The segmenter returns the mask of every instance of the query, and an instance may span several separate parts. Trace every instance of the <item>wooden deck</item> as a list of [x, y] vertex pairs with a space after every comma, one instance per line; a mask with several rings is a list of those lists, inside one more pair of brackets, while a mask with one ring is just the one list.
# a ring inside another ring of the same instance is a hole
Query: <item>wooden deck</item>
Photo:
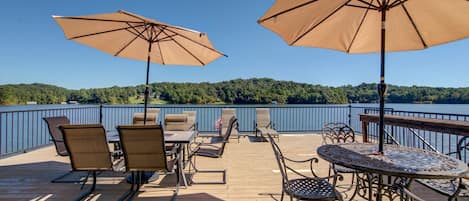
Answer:
[[[279, 200], [281, 189], [281, 177], [269, 142], [255, 142], [252, 138], [244, 137], [239, 144], [234, 140], [228, 144], [222, 159], [215, 159], [199, 158], [197, 162], [199, 168], [227, 168], [227, 185], [191, 185], [187, 189], [181, 188], [177, 200], [203, 201], [210, 200], [214, 201], [223, 200]], [[33, 200], [37, 201], [54, 200], [70, 200], [80, 193], [79, 184], [50, 183], [50, 180], [68, 171], [70, 167], [68, 158], [57, 156], [54, 147], [50, 146], [41, 149], [0, 160], [0, 200]], [[321, 137], [317, 135], [289, 135], [285, 134], [280, 136], [280, 146], [286, 156], [299, 159], [305, 159], [316, 155], [316, 150], [321, 142]], [[119, 176], [112, 177], [104, 174], [102, 177], [98, 177], [98, 184], [96, 192], [87, 200], [117, 200], [130, 186]], [[170, 200], [175, 180], [175, 175], [162, 176], [156, 181], [145, 185], [141, 191], [134, 200]], [[445, 198], [420, 186], [415, 186], [414, 190], [418, 195], [427, 200], [446, 200]], [[326, 176], [329, 164], [321, 159], [317, 168], [320, 174]], [[207, 179], [216, 180], [218, 175], [200, 175], [195, 178], [200, 180]], [[301, 172], [306, 172], [308, 165], [294, 167]]]

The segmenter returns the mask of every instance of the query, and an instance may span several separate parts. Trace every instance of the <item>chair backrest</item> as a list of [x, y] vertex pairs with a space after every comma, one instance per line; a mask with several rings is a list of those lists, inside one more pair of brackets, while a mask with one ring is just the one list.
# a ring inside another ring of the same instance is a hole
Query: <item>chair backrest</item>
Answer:
[[126, 169], [128, 171], [147, 171], [168, 170], [165, 151], [164, 138], [164, 131], [160, 125], [134, 125], [130, 126], [118, 126], [117, 129], [119, 133], [121, 146], [124, 154]]
[[228, 128], [226, 129], [226, 133], [223, 134], [223, 139], [222, 144], [219, 150], [219, 156], [221, 156], [223, 155], [225, 146], [227, 142], [228, 142], [231, 135], [233, 131], [233, 130], [238, 128], [238, 121], [236, 117], [234, 116], [232, 116], [229, 121], [228, 124]]
[[192, 129], [195, 129], [196, 119], [196, 113], [197, 115], [196, 111], [183, 111], [183, 114], [186, 114], [188, 118], [188, 126], [191, 127], [195, 127]]
[[70, 124], [70, 120], [65, 116], [58, 116], [54, 117], [46, 117], [42, 119], [47, 123], [50, 136], [55, 146], [57, 154], [61, 156], [68, 156], [68, 154], [67, 150], [63, 141], [63, 136], [62, 132], [59, 128], [58, 126], [61, 125], [65, 125]]
[[286, 165], [284, 157], [280, 149], [273, 138], [269, 133], [268, 136], [268, 137], [272, 147], [274, 154], [276, 158], [277, 164], [278, 164], [280, 173], [281, 173], [283, 186], [284, 188], [288, 183], [288, 177]]
[[270, 116], [270, 112], [268, 108], [256, 108], [256, 121], [257, 127], [271, 127], [270, 122], [271, 124]]
[[355, 142], [355, 133], [351, 127], [344, 123], [329, 123], [324, 126], [322, 130], [322, 137], [323, 139], [322, 144], [328, 144], [347, 143], [351, 143]]
[[164, 125], [164, 129], [168, 131], [185, 131], [189, 130], [190, 126], [188, 123], [188, 115], [186, 114], [166, 114], [165, 116]]
[[160, 109], [158, 108], [149, 108], [151, 109], [147, 109], [147, 118], [145, 123], [144, 118], [144, 114], [145, 113], [141, 112], [134, 113], [133, 120], [133, 124], [136, 125], [144, 125], [144, 123], [148, 125], [154, 125], [158, 124], [158, 118], [160, 111]]
[[105, 128], [99, 124], [84, 124], [82, 125], [61, 125], [59, 127], [63, 134], [66, 147], [69, 153], [72, 167], [73, 170], [112, 170], [111, 156], [107, 142]]
[[463, 160], [464, 162], [463, 154], [465, 158], [466, 156], [467, 155], [462, 153], [465, 152], [469, 150], [469, 140], [467, 140], [469, 137], [469, 136], [464, 136], [458, 141], [457, 150], [457, 156], [459, 160]]
[[[229, 122], [230, 120], [233, 116], [236, 117], [236, 110], [232, 108], [224, 108], [222, 109], [221, 122], [222, 120], [221, 126], [222, 130], [226, 130], [229, 126]], [[225, 129], [223, 129], [224, 127]]]

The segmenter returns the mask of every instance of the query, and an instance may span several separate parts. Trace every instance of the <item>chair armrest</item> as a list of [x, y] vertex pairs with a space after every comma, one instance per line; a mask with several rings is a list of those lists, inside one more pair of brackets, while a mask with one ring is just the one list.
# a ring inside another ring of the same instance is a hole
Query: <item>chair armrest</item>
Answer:
[[318, 163], [319, 159], [318, 161], [318, 158], [313, 157], [305, 160], [296, 160], [288, 158], [284, 156], [283, 158], [287, 160], [288, 161], [298, 163], [303, 163], [311, 161], [312, 162]]
[[[284, 159], [291, 162], [298, 163], [304, 163], [309, 162], [310, 166], [310, 170], [314, 177], [319, 177], [313, 167], [313, 163], [318, 163], [319, 160], [318, 159], [314, 157], [304, 160], [295, 160], [288, 158], [284, 156], [283, 157]], [[298, 172], [293, 169], [292, 169], [287, 166], [287, 168], [291, 170], [293, 172], [299, 175], [304, 177], [309, 178], [309, 177], [302, 174]]]
[[51, 139], [48, 141], [55, 142], [64, 142], [64, 140], [62, 139]]

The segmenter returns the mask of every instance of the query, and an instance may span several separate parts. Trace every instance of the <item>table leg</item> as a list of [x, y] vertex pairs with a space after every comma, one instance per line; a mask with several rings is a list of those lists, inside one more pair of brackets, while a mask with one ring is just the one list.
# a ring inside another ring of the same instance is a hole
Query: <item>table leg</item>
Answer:
[[180, 146], [178, 148], [179, 155], [178, 160], [179, 172], [184, 183], [185, 188], [187, 188], [188, 187], [187, 180], [184, 173], [184, 147], [183, 149], [184, 145], [182, 144], [180, 144]]
[[376, 197], [377, 196], [376, 200], [378, 201], [382, 201], [383, 196], [382, 192], [383, 194], [382, 190], [383, 186], [383, 175], [379, 174], [378, 177], [377, 189], [377, 193]]

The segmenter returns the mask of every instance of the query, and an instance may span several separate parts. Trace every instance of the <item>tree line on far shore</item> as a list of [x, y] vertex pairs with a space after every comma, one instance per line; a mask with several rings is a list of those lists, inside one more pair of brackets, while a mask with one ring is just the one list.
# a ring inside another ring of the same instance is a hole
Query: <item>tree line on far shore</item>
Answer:
[[[167, 82], [159, 83], [154, 83], [150, 85], [152, 100], [158, 100], [163, 103], [174, 104], [269, 104], [273, 103], [284, 104], [345, 104], [350, 102], [375, 103], [379, 100], [376, 84], [368, 84], [364, 83], [356, 86], [329, 87], [325, 86], [300, 83], [289, 81], [279, 81], [267, 78], [254, 78], [252, 79], [239, 79], [214, 83], [171, 83]], [[143, 102], [144, 85], [121, 87], [100, 88], [72, 90], [45, 84], [17, 84], [15, 85], [0, 85], [0, 104], [7, 105], [24, 104], [29, 101], [33, 101], [39, 104], [57, 104], [69, 101], [76, 101], [82, 104], [137, 104]], [[430, 103], [469, 104], [469, 88], [444, 88], [438, 87], [400, 86], [388, 85], [387, 103]]]

